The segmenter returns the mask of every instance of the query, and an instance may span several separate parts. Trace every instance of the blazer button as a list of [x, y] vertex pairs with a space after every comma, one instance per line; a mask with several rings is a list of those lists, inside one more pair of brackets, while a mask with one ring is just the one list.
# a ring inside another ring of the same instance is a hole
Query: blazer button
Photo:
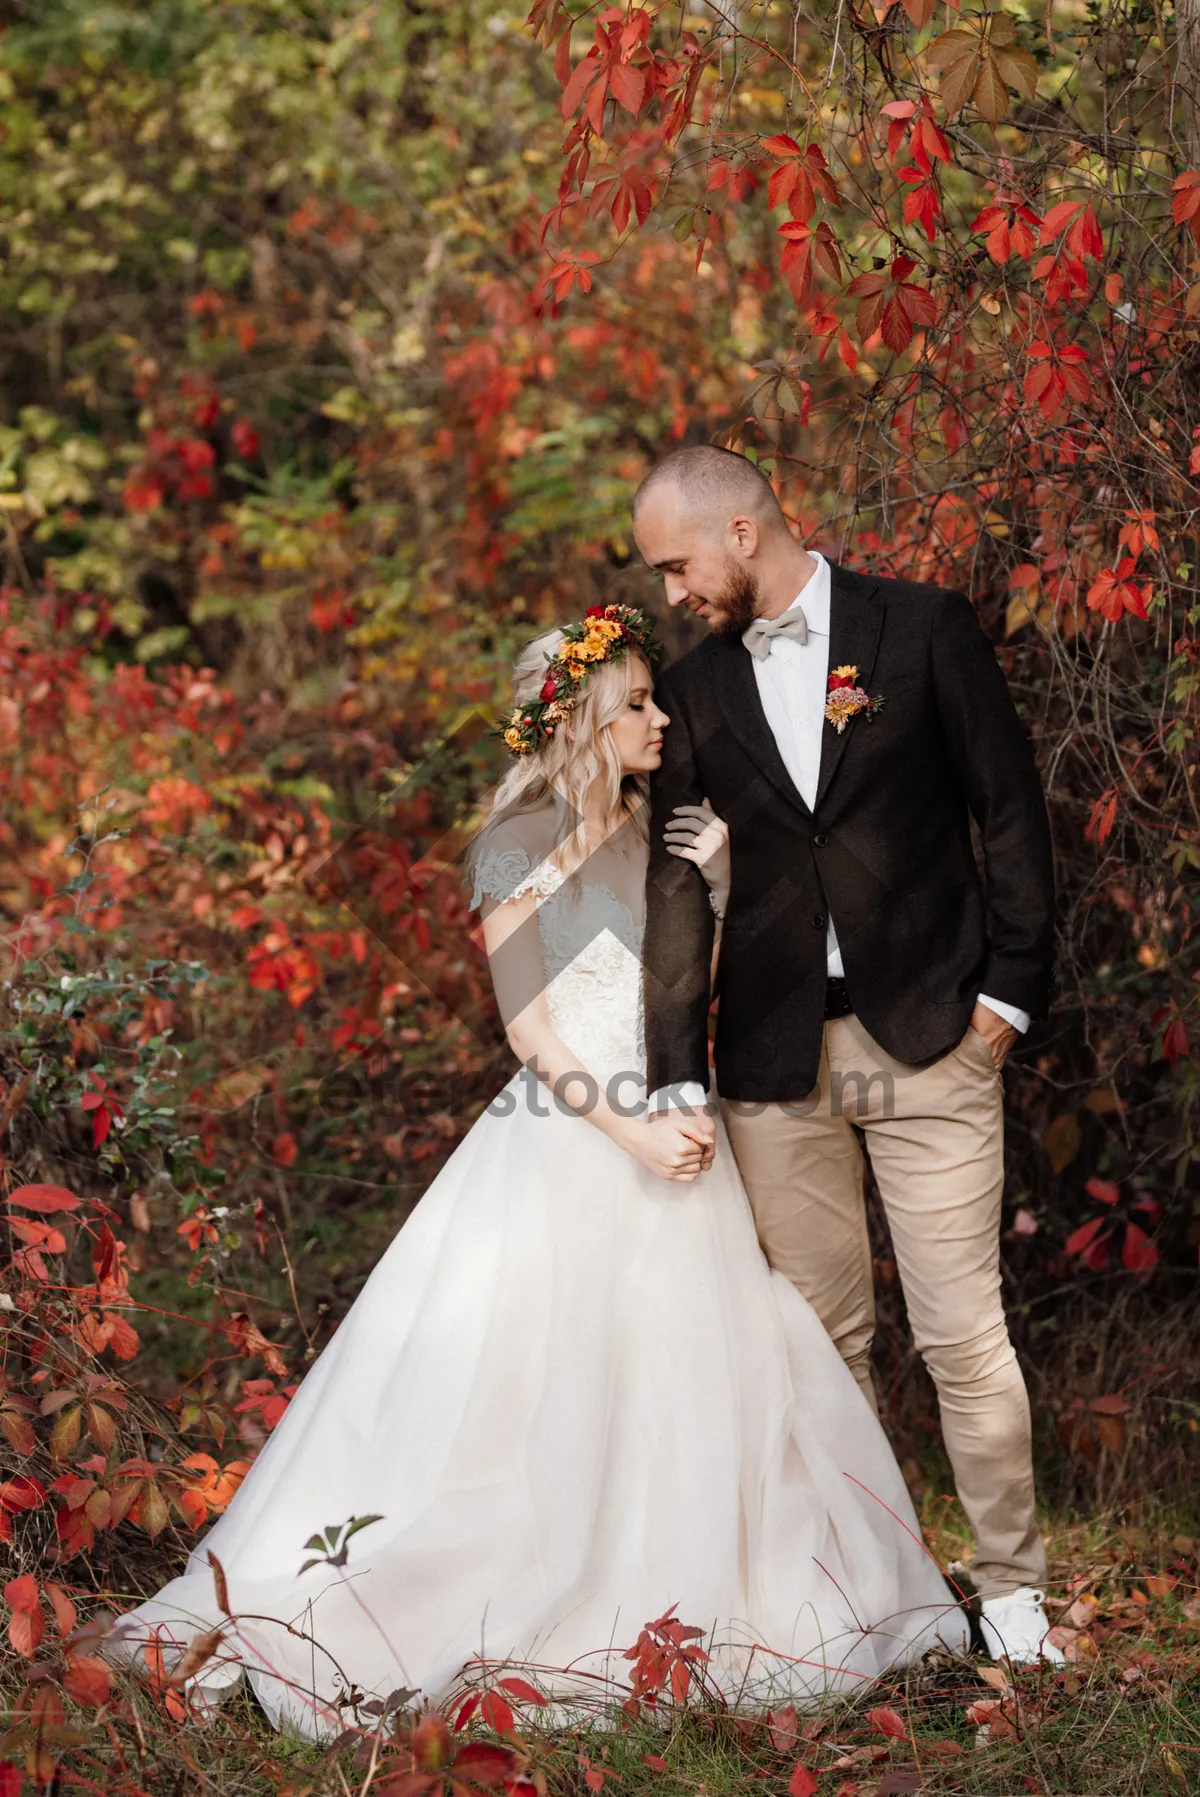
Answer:
[[814, 836], [813, 841], [815, 847], [822, 848], [827, 846], [829, 839], [827, 834], [823, 833], [819, 833]]
[[811, 919], [812, 927], [817, 930], [824, 930], [828, 921], [824, 915], [814, 914]]

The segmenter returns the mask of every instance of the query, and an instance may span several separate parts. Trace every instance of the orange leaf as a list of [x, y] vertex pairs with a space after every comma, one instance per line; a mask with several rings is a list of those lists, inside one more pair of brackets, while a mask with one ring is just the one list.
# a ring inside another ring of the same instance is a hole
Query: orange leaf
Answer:
[[26, 1658], [32, 1657], [44, 1633], [45, 1619], [39, 1606], [31, 1610], [15, 1609], [9, 1623], [9, 1638], [14, 1651]]
[[77, 1614], [74, 1604], [61, 1586], [55, 1583], [48, 1583], [45, 1587], [45, 1592], [50, 1601], [59, 1635], [63, 1637], [69, 1635], [76, 1626]]
[[39, 1600], [38, 1586], [32, 1575], [24, 1574], [10, 1581], [5, 1585], [4, 1595], [11, 1608], [17, 1613], [29, 1613], [38, 1610]]

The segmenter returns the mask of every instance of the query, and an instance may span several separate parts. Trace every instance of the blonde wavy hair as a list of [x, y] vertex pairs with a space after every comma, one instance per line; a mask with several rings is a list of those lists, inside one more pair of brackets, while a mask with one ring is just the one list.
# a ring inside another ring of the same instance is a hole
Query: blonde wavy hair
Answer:
[[[647, 776], [624, 774], [609, 728], [626, 707], [636, 672], [651, 672], [645, 658], [634, 650], [615, 662], [602, 662], [591, 667], [568, 716], [536, 752], [517, 758], [496, 789], [487, 820], [467, 852], [467, 869], [472, 874], [494, 826], [536, 813], [546, 813], [553, 823], [553, 848], [546, 857], [566, 876], [599, 845], [589, 839], [583, 801], [598, 784], [604, 804], [600, 841], [630, 819], [642, 840], [648, 840]], [[556, 628], [529, 642], [513, 665], [513, 701], [518, 704], [536, 698], [546, 678], [547, 660], [564, 640], [563, 630]]]

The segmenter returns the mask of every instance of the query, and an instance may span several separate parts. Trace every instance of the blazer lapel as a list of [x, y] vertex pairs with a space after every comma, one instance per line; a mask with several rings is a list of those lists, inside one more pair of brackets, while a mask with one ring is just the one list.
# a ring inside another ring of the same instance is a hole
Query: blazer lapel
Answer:
[[[868, 690], [882, 626], [884, 607], [877, 595], [878, 581], [831, 563], [830, 670], [846, 665], [857, 666], [857, 684]], [[841, 734], [825, 720], [822, 724], [822, 743], [819, 775], [814, 811], [820, 807], [855, 730], [869, 730], [870, 722], [860, 717], [850, 719]]]
[[753, 657], [739, 637], [713, 639], [713, 645], [718, 653], [714, 684], [721, 708], [736, 740], [781, 794], [808, 818], [812, 813], [789, 775], [764, 712], [753, 667]]

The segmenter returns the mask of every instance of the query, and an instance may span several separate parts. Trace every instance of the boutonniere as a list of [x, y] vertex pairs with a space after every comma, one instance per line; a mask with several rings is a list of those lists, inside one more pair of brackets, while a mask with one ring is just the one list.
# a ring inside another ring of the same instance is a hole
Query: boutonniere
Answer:
[[869, 723], [873, 713], [884, 704], [883, 697], [870, 695], [858, 685], [858, 670], [856, 665], [844, 665], [833, 670], [828, 677], [828, 693], [823, 715], [841, 735], [849, 719], [861, 713], [865, 714]]

